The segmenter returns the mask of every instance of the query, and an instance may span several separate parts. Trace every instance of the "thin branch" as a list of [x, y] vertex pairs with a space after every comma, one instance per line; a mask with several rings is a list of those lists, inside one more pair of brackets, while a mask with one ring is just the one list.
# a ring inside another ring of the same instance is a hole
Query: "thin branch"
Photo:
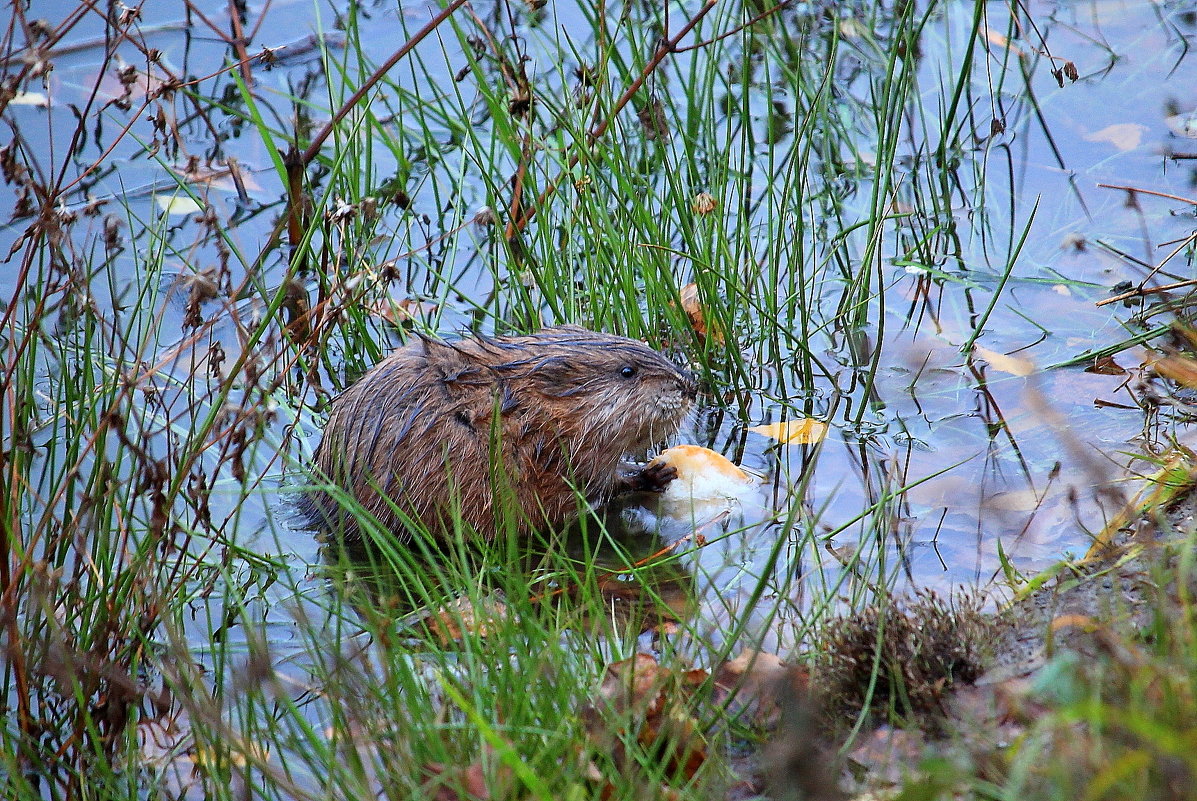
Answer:
[[1098, 183], [1099, 187], [1144, 194], [1174, 200], [1188, 204], [1197, 205], [1197, 199], [1188, 198], [1157, 191], [1124, 185], [1117, 185]]
[[782, 10], [791, 4], [791, 0], [784, 0], [773, 7], [759, 14], [742, 24], [713, 38], [685, 47], [676, 49], [674, 53], [682, 53], [703, 48], [727, 38], [747, 29]]
[[300, 163], [306, 167], [316, 158], [323, 144], [335, 128], [362, 99], [385, 75], [392, 68], [418, 44], [459, 8], [465, 4], [466, 0], [454, 0], [418, 31], [367, 79], [341, 107], [333, 117], [315, 137], [300, 157]]
[[242, 80], [247, 87], [253, 86], [254, 81], [249, 64], [249, 56], [246, 46], [250, 40], [245, 36], [239, 12], [237, 8], [236, 0], [229, 0], [228, 10], [233, 36], [230, 43], [241, 65]]
[[1125, 300], [1138, 297], [1167, 292], [1175, 289], [1193, 285], [1197, 285], [1197, 279], [1189, 279], [1161, 286], [1148, 288], [1139, 288], [1104, 299], [1095, 303], [1098, 307]]

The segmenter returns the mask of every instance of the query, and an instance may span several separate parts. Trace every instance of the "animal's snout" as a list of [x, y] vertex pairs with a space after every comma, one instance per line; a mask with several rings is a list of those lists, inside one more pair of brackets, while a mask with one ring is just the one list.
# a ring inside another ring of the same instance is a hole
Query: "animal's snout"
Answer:
[[697, 377], [694, 373], [688, 370], [678, 370], [680, 387], [683, 394], [688, 400], [693, 401], [697, 398], [699, 387]]

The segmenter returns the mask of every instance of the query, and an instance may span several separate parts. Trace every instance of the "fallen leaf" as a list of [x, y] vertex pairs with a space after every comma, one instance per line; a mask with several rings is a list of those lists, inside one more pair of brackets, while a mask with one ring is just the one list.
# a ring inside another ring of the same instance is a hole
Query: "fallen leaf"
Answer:
[[611, 730], [613, 726], [635, 726], [636, 739], [642, 750], [642, 754], [665, 760], [663, 766], [665, 774], [684, 781], [692, 777], [706, 759], [706, 741], [700, 724], [690, 711], [689, 704], [696, 690], [709, 676], [705, 670], [675, 671], [662, 667], [652, 655], [641, 653], [608, 666], [598, 691], [596, 702], [585, 707], [582, 715], [589, 735], [600, 750], [609, 750], [616, 764], [627, 765], [628, 757], [621, 744], [625, 737]]
[[692, 282], [679, 289], [679, 299], [694, 331], [701, 339], [709, 338], [718, 343], [722, 343], [724, 339], [722, 332], [718, 326], [708, 322], [708, 316], [700, 300], [698, 285]]
[[1017, 376], [1027, 376], [1035, 372], [1035, 365], [1029, 360], [1004, 354], [991, 350], [980, 345], [973, 345], [973, 355], [981, 358], [996, 370]]
[[737, 676], [748, 674], [754, 674], [759, 678], [764, 674], [768, 677], [776, 677], [780, 671], [786, 670], [780, 656], [751, 649], [743, 649], [737, 657], [722, 664], [721, 669]]
[[798, 419], [749, 427], [748, 431], [760, 434], [776, 440], [782, 444], [815, 444], [821, 441], [825, 436], [829, 428], [828, 423], [811, 418]]
[[[881, 726], [871, 733], [862, 735], [856, 742], [855, 748], [846, 755], [850, 763], [868, 768], [869, 781], [882, 785], [900, 786], [903, 780], [909, 781], [912, 768], [920, 764], [926, 748], [926, 737], [916, 729], [906, 729]], [[875, 799], [890, 797], [890, 794], [878, 794], [865, 797]], [[862, 801], [858, 795], [857, 801]]]
[[1150, 130], [1147, 126], [1136, 123], [1116, 123], [1086, 135], [1085, 139], [1090, 142], [1109, 143], [1122, 152], [1133, 150], [1140, 146], [1143, 135]]
[[470, 597], [462, 596], [447, 604], [439, 611], [429, 614], [423, 621], [424, 625], [442, 646], [446, 646], [460, 641], [466, 633], [479, 637], [485, 637], [495, 631], [498, 625], [509, 617], [506, 605], [494, 599], [485, 599], [480, 603], [475, 603]]
[[1197, 363], [1194, 359], [1179, 355], [1165, 355], [1155, 361], [1153, 366], [1156, 373], [1191, 389], [1197, 388]]
[[641, 703], [658, 680], [659, 666], [655, 657], [645, 653], [638, 653], [632, 657], [608, 665], [598, 691], [599, 698], [609, 702], [621, 710], [631, 704]]
[[155, 201], [159, 207], [169, 215], [185, 215], [200, 212], [203, 208], [196, 200], [189, 195], [179, 194], [170, 196], [162, 195], [155, 195]]
[[1113, 356], [1106, 355], [1096, 359], [1094, 363], [1085, 368], [1085, 372], [1106, 375], [1124, 375], [1128, 372], [1119, 365], [1118, 365]]
[[[426, 794], [434, 801], [489, 801], [493, 796], [491, 787], [487, 780], [487, 772], [481, 760], [465, 766], [449, 765], [438, 762], [429, 762], [422, 767], [426, 778], [423, 788]], [[513, 783], [514, 771], [509, 765], [499, 764], [492, 774], [499, 797], [508, 797], [508, 791]], [[483, 747], [487, 754], [493, 757], [497, 750], [489, 744]]]
[[737, 716], [743, 715], [754, 725], [766, 728], [775, 725], [778, 713], [778, 690], [783, 680], [791, 681], [805, 689], [809, 680], [808, 672], [802, 667], [785, 665], [779, 656], [746, 648], [734, 659], [725, 662], [714, 669], [715, 689], [713, 700], [721, 704], [726, 703], [730, 712]]
[[48, 107], [49, 103], [48, 97], [44, 93], [38, 92], [19, 92], [9, 100], [9, 105], [16, 106], [23, 106]]

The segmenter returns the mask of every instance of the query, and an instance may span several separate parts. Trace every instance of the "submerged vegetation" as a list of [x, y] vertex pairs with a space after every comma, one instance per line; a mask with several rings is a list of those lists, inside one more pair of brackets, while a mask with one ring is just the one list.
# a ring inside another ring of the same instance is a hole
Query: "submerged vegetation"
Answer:
[[[904, 612], [896, 590], [969, 586], [997, 603], [1070, 588], [1104, 559], [1121, 568], [1130, 491], [1121, 479], [1177, 464], [1189, 422], [1185, 283], [1194, 262], [1192, 55], [1195, 14], [1164, 2], [1115, 21], [1096, 7], [961, 2], [449, 3], [432, 7], [346, 1], [13, 4], [0, 51], [0, 164], [6, 208], [0, 277], [0, 634], [5, 722], [0, 741], [0, 794], [7, 798], [710, 798], [837, 797], [876, 721], [898, 725], [930, 711], [965, 730], [946, 689], [976, 677], [989, 623], [970, 607], [954, 618], [936, 603]], [[646, 340], [688, 365], [703, 382], [702, 407], [680, 434], [764, 476], [757, 503], [688, 527], [629, 502], [534, 542], [398, 541], [362, 516], [363, 542], [339, 543], [300, 528], [294, 507], [331, 398], [412, 334], [511, 333], [567, 322]], [[1146, 586], [1167, 593], [1148, 622], [1048, 621], [1034, 624], [1106, 633], [1082, 670], [1052, 645], [997, 702], [1012, 738], [929, 756], [909, 751], [892, 789], [899, 797], [1182, 797], [1194, 774], [1192, 526], [1172, 517], [1172, 548]], [[776, 443], [756, 435], [777, 422], [819, 434]], [[872, 706], [840, 731], [819, 714]]]

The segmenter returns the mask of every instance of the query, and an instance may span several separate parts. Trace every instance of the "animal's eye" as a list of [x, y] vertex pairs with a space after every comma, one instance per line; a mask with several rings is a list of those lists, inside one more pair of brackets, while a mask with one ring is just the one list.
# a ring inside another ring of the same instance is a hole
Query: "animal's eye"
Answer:
[[624, 365], [620, 371], [620, 375], [624, 378], [632, 378], [637, 372], [635, 367], [630, 365]]

